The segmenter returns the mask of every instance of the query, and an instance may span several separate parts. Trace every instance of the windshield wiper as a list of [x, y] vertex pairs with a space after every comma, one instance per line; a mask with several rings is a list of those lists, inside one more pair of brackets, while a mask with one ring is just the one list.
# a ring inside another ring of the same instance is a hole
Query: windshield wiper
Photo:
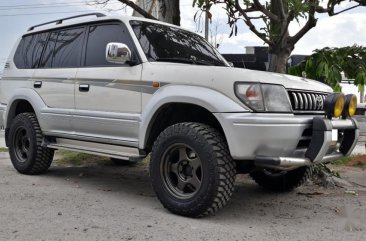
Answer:
[[185, 63], [190, 64], [207, 65], [211, 65], [213, 64], [208, 62], [197, 60], [184, 58], [180, 58], [173, 57], [169, 58], [156, 58], [155, 61], [164, 62], [172, 62]]

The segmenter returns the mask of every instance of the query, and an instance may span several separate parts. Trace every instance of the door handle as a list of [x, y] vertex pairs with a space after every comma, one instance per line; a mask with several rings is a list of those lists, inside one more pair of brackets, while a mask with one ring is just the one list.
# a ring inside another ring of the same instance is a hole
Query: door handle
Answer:
[[82, 92], [88, 92], [90, 87], [90, 85], [88, 84], [80, 84], [79, 87], [79, 91]]
[[34, 88], [41, 88], [42, 86], [42, 81], [35, 81], [34, 84]]

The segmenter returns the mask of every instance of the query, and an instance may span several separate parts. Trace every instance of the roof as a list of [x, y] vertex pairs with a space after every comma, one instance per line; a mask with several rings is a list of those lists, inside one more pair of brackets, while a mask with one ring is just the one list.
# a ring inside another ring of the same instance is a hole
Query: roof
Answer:
[[[156, 23], [173, 27], [182, 29], [184, 28], [171, 24], [155, 20], [145, 18], [129, 16], [122, 15], [108, 16], [101, 13], [89, 13], [91, 14], [86, 14], [67, 17], [66, 18], [58, 19], [48, 22], [39, 24], [31, 27], [28, 30], [25, 34], [35, 33], [47, 30], [56, 29], [64, 27], [76, 25], [85, 23], [94, 22], [113, 20], [119, 20], [123, 22], [127, 22], [131, 20], [137, 20]], [[183, 30], [190, 31], [185, 29]]]

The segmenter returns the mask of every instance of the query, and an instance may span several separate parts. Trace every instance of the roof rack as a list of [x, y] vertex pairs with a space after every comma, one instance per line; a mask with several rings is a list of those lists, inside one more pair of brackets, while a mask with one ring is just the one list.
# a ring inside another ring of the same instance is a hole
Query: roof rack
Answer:
[[77, 18], [88, 16], [92, 16], [101, 17], [107, 16], [105, 14], [101, 13], [89, 13], [87, 14], [78, 15], [74, 16], [65, 18], [52, 21], [41, 24], [35, 25], [29, 28], [28, 31], [34, 30], [35, 28], [46, 25], [53, 23], [60, 24], [64, 23], [63, 22], [63, 21], [72, 19]]

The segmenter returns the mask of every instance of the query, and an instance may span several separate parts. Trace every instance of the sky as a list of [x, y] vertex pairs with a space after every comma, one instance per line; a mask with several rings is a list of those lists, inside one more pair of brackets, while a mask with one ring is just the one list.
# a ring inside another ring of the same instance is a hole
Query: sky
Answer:
[[[86, 0], [0, 0], [0, 41], [1, 45], [0, 52], [0, 68], [1, 70], [17, 38], [23, 34], [29, 26], [69, 16], [98, 11], [111, 15], [130, 15], [132, 10], [123, 9], [120, 3], [114, 0], [104, 8], [88, 5]], [[366, 46], [366, 7], [360, 7], [333, 17], [322, 14], [317, 15], [318, 21], [317, 27], [313, 29], [303, 38], [297, 44], [293, 54], [311, 54], [314, 49], [326, 47], [338, 47], [349, 46], [355, 44]], [[220, 44], [219, 51], [222, 53], [245, 53], [245, 46], [263, 46], [263, 42], [250, 31], [243, 22], [238, 24], [238, 35], [229, 38], [230, 29], [227, 24], [227, 18], [222, 6], [215, 6], [212, 11], [213, 15], [213, 21], [211, 25], [211, 29]], [[192, 7], [192, 0], [181, 0], [181, 27], [203, 34], [203, 27], [193, 21], [193, 17], [198, 9]], [[304, 23], [303, 19], [299, 23], [293, 22], [290, 26], [290, 34], [296, 33]], [[351, 3], [346, 3], [346, 8]]]

